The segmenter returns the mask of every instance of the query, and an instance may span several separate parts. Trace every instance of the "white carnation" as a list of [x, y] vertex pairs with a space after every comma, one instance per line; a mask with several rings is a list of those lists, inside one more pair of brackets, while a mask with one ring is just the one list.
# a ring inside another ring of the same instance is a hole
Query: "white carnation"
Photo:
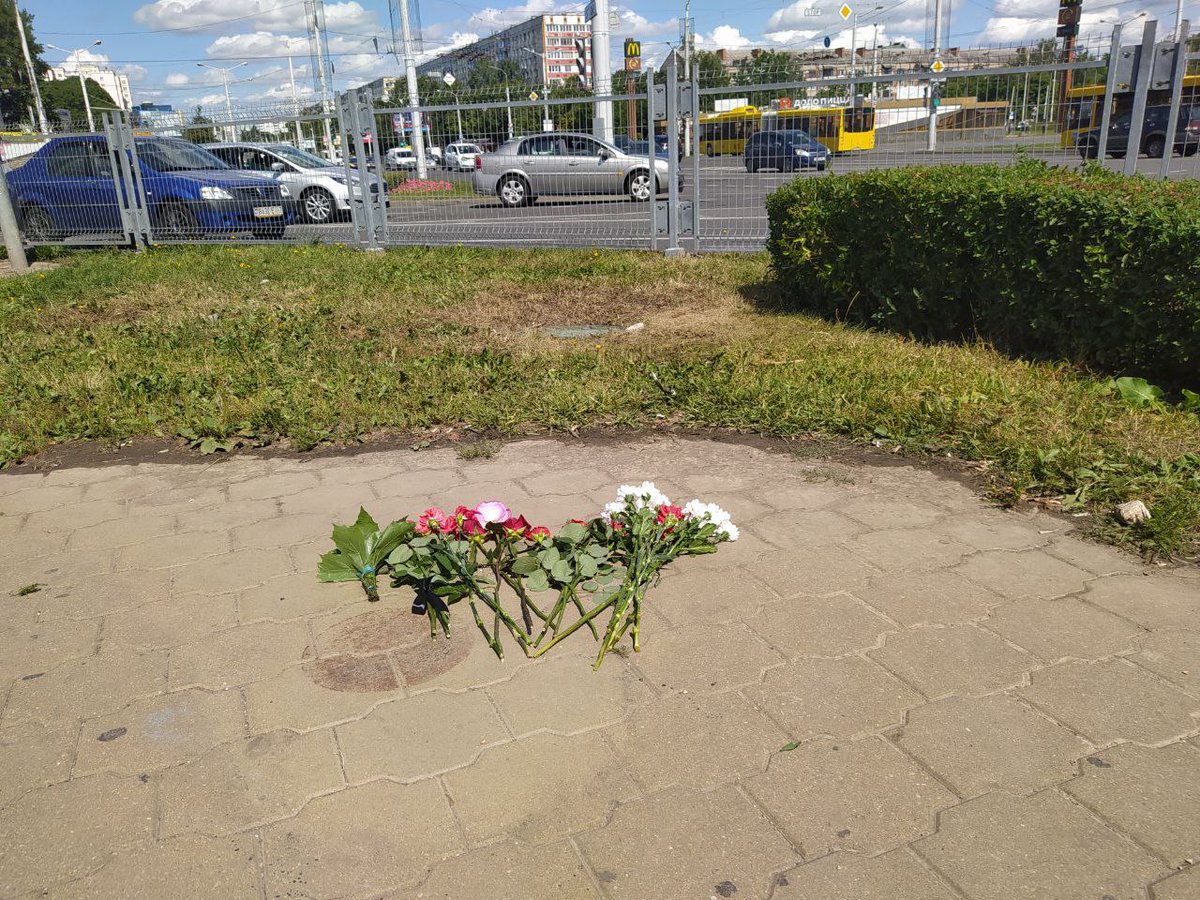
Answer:
[[618, 488], [617, 501], [623, 509], [626, 503], [631, 503], [635, 509], [641, 509], [647, 507], [656, 507], [669, 504], [667, 496], [657, 489], [653, 482], [646, 481], [639, 485], [622, 485]]
[[738, 539], [739, 529], [732, 523], [730, 514], [716, 504], [708, 503], [698, 500], [691, 500], [683, 508], [685, 516], [695, 519], [700, 522], [707, 522], [716, 526], [716, 532], [731, 541]]

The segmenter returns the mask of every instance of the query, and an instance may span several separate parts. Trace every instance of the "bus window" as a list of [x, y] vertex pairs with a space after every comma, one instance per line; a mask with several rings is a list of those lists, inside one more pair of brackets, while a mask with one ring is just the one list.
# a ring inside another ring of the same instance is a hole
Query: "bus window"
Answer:
[[869, 132], [874, 130], [875, 109], [870, 107], [847, 110], [845, 120], [845, 131], [855, 133]]

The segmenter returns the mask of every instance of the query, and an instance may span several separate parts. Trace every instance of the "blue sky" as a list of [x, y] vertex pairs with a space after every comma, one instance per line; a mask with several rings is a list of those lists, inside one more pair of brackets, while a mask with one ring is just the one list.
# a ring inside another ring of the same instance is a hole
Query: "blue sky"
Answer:
[[[235, 103], [262, 105], [290, 102], [287, 57], [293, 55], [301, 96], [312, 94], [303, 0], [20, 0], [36, 16], [35, 27], [42, 42], [75, 49], [100, 38], [102, 44], [84, 53], [81, 58], [107, 62], [130, 76], [134, 101], [168, 102], [178, 108], [223, 104], [222, 73], [196, 65], [231, 66], [246, 62], [230, 75]], [[691, 5], [700, 47], [737, 49], [755, 46], [796, 49], [819, 46], [827, 35], [835, 46], [850, 47], [850, 29], [837, 12], [842, 0], [749, 0], [736, 6], [725, 0], [693, 0]], [[390, 41], [388, 0], [325, 0], [338, 89], [359, 84], [384, 74], [398, 75], [398, 63], [389, 55], [376, 53], [374, 37], [384, 50]], [[944, 46], [1015, 46], [1053, 35], [1057, 0], [942, 0], [948, 5], [949, 37]], [[583, 4], [562, 0], [531, 0], [514, 6], [494, 6], [480, 0], [420, 0], [426, 58], [542, 12], [580, 11]], [[622, 21], [613, 38], [614, 58], [625, 35], [641, 38], [649, 62], [659, 59], [678, 38], [684, 0], [609, 0]], [[928, 0], [877, 0], [859, 3], [859, 43], [900, 41], [915, 47], [927, 46]], [[1164, 31], [1174, 27], [1174, 1], [1084, 0], [1084, 31], [1097, 35], [1111, 31], [1112, 23], [1143, 12], [1159, 18]], [[1200, 0], [1188, 0], [1184, 12], [1200, 25]], [[65, 54], [47, 50], [46, 62], [59, 65]], [[1140, 33], [1141, 19], [1129, 28]]]

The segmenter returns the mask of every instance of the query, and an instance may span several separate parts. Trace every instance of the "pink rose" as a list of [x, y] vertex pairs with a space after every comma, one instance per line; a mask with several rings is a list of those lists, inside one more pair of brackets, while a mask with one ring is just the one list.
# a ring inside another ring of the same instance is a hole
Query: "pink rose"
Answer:
[[484, 527], [494, 524], [505, 522], [513, 517], [512, 511], [502, 502], [494, 500], [480, 502], [472, 512], [477, 523]]
[[551, 534], [550, 530], [544, 526], [535, 526], [537, 527], [530, 528], [527, 534], [527, 539], [539, 541], [549, 538]]
[[431, 532], [452, 533], [454, 526], [454, 518], [445, 513], [442, 509], [434, 507], [426, 510], [417, 518], [416, 532], [420, 534], [427, 534]]

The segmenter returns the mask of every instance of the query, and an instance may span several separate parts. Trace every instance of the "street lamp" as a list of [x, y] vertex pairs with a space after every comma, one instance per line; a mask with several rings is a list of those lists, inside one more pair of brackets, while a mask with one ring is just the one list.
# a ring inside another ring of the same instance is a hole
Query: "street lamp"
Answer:
[[[228, 140], [236, 140], [237, 137], [232, 125], [233, 118], [229, 85], [229, 73], [234, 70], [249, 64], [244, 61], [230, 67], [220, 67], [214, 66], [204, 63], [197, 63], [198, 67], [206, 68], [222, 72], [226, 105], [227, 120], [230, 121], [226, 132]], [[232, 138], [228, 137], [230, 133], [234, 134]]]
[[93, 47], [100, 45], [102, 41], [98, 39], [86, 47], [70, 50], [46, 43], [47, 48], [68, 54], [68, 60], [74, 55], [90, 133], [96, 130], [86, 86], [86, 80], [83, 72], [81, 54]]
[[[850, 93], [851, 106], [855, 106], [857, 98], [857, 86], [855, 80], [857, 72], [857, 29], [859, 13], [856, 9], [852, 17], [852, 44], [851, 48]], [[883, 5], [876, 5], [869, 10], [869, 12], [875, 12], [884, 9]]]
[[547, 58], [545, 53], [531, 48], [526, 47], [525, 50], [541, 59], [541, 67], [544, 107], [544, 114], [543, 131], [547, 130], [546, 123], [550, 122], [550, 115], [548, 103], [548, 97], [549, 89], [547, 79]]

